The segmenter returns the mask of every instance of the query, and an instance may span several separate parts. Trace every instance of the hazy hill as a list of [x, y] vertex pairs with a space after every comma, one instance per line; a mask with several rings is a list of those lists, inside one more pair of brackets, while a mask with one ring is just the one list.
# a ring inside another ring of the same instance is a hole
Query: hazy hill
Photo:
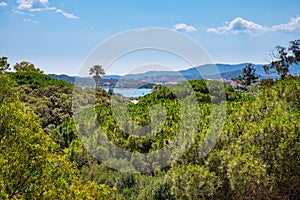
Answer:
[[[114, 82], [122, 80], [122, 82], [138, 81], [149, 82], [178, 82], [188, 80], [202, 79], [203, 76], [210, 79], [215, 79], [221, 77], [228, 80], [235, 78], [242, 74], [242, 70], [247, 63], [243, 63], [239, 64], [217, 64], [215, 65], [220, 75], [216, 74], [212, 69], [214, 65], [212, 64], [207, 64], [196, 67], [190, 68], [185, 70], [175, 71], [151, 71], [139, 74], [128, 74], [123, 76], [115, 75], [107, 75], [103, 76], [101, 81], [102, 83], [109, 82]], [[272, 77], [274, 78], [279, 77], [275, 74], [266, 74], [263, 68], [263, 64], [254, 64], [255, 69], [257, 74], [262, 78]], [[49, 74], [49, 76], [57, 79], [66, 81], [72, 83], [74, 83], [76, 79], [76, 76]], [[290, 65], [290, 73], [294, 75], [295, 74], [299, 74], [300, 70], [300, 66], [296, 65]]]

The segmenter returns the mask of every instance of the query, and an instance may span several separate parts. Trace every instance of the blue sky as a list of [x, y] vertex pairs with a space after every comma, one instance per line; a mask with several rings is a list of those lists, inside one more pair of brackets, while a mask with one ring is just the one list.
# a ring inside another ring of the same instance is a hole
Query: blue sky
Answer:
[[[73, 75], [77, 74], [84, 60], [95, 47], [109, 37], [124, 31], [138, 28], [151, 27], [169, 28], [185, 34], [193, 39], [203, 47], [215, 63], [239, 63], [244, 62], [265, 63], [270, 59], [269, 54], [276, 45], [287, 45], [289, 41], [300, 38], [300, 0], [281, 1], [277, 0], [246, 0], [242, 1], [232, 0], [189, 1], [153, 0], [99, 0], [95, 1], [81, 0], [67, 0], [63, 1], [53, 0], [0, 0], [0, 24], [1, 28], [0, 47], [0, 56], [8, 56], [11, 64], [25, 60], [33, 63], [48, 73], [63, 73]], [[116, 66], [110, 73], [119, 74], [127, 73], [124, 69], [132, 64], [128, 57], [119, 70]], [[137, 57], [132, 56], [131, 60], [138, 59], [142, 60], [140, 53]], [[179, 64], [175, 68], [182, 69], [187, 67]], [[167, 59], [173, 59], [168, 56], [163, 56]]]

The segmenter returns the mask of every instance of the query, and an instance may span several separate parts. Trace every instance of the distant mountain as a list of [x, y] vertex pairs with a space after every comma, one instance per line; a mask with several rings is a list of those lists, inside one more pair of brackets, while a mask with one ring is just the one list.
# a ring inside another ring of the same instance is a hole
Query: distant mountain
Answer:
[[59, 75], [53, 74], [48, 74], [49, 76], [56, 79], [65, 81], [70, 83], [74, 83], [76, 78], [75, 76], [70, 76], [63, 74]]
[[[77, 76], [70, 76], [63, 74], [59, 75], [55, 74], [47, 74], [51, 77], [59, 80], [63, 80], [70, 83], [75, 83], [76, 78], [80, 78]], [[103, 82], [111, 80], [111, 79], [118, 80], [122, 77], [118, 75], [105, 75], [101, 77]], [[89, 79], [89, 77], [84, 77], [87, 79]]]
[[[163, 81], [176, 81], [191, 80], [204, 78], [211, 79], [216, 79], [221, 77], [227, 79], [236, 78], [242, 74], [242, 69], [249, 63], [242, 63], [240, 64], [233, 64], [235, 65], [227, 64], [207, 64], [196, 67], [190, 68], [185, 70], [175, 71], [150, 71], [145, 73], [139, 74], [129, 74], [121, 77], [122, 80], [143, 80], [160, 82]], [[254, 64], [254, 68], [256, 69], [256, 73], [262, 77], [271, 77], [271, 75], [265, 73], [264, 68], [263, 70], [263, 65], [259, 64]]]
[[[156, 83], [165, 82], [178, 82], [186, 80], [202, 79], [200, 78], [204, 77], [210, 79], [216, 79], [220, 77], [229, 80], [233, 78], [236, 78], [242, 74], [242, 69], [249, 63], [243, 63], [239, 64], [207, 64], [196, 67], [190, 68], [185, 70], [175, 71], [151, 71], [139, 74], [128, 74], [123, 76], [115, 75], [107, 75], [103, 76], [100, 83], [106, 85], [110, 83], [115, 84], [125, 84], [131, 82], [137, 81], [142, 82], [158, 82]], [[274, 74], [266, 74], [263, 68], [263, 64], [253, 64], [257, 74], [262, 78], [266, 78], [270, 77], [274, 78], [278, 78], [278, 75]], [[71, 83], [75, 83], [76, 78], [80, 78], [75, 76], [49, 74], [51, 77]], [[299, 74], [300, 70], [300, 66], [295, 64], [290, 66], [290, 73], [294, 75]], [[79, 79], [86, 80], [91, 79], [91, 77], [83, 77]], [[90, 81], [91, 85], [93, 83]]]
[[[183, 70], [179, 71], [181, 74], [188, 78], [195, 79], [200, 78], [200, 74], [201, 75], [205, 77], [211, 77], [211, 78], [215, 77], [215, 79], [219, 75], [223, 78], [229, 79], [233, 78], [237, 78], [238, 76], [242, 74], [242, 69], [249, 63], [242, 63], [240, 64], [233, 64], [235, 65], [227, 64], [209, 64], [203, 65], [196, 67], [190, 68], [186, 70]], [[268, 75], [264, 72], [263, 65], [258, 65], [254, 64], [254, 68], [256, 69], [256, 73], [263, 76]]]

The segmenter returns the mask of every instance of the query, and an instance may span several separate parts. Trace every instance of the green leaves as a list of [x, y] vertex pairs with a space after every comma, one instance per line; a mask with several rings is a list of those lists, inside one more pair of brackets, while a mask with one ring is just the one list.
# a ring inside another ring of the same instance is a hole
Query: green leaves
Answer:
[[[186, 99], [184, 106], [190, 107], [188, 93], [177, 85], [167, 88], [159, 88], [154, 92], [144, 97], [136, 104], [128, 103], [128, 116], [119, 118], [122, 127], [117, 124], [110, 102], [110, 96], [98, 87], [95, 91], [88, 89], [73, 88], [79, 96], [72, 106], [77, 107], [95, 102], [96, 117], [89, 118], [90, 111], [95, 107], [78, 109], [77, 129], [83, 133], [79, 139], [71, 113], [72, 88], [70, 84], [50, 79], [46, 75], [30, 72], [0, 74], [0, 198], [7, 199], [37, 198], [60, 199], [114, 199], [117, 192], [119, 199], [295, 199], [300, 192], [299, 188], [300, 128], [300, 77], [287, 77], [283, 80], [267, 82], [265, 86], [247, 88], [251, 96], [239, 93], [230, 86], [226, 86], [227, 114], [223, 131], [211, 152], [203, 158], [201, 150], [206, 150], [210, 141], [204, 138], [209, 134], [214, 134], [214, 131], [208, 132], [211, 119], [211, 103], [220, 104], [220, 88], [225, 84], [212, 81], [208, 82], [210, 91], [204, 81], [189, 81], [199, 102], [197, 113], [191, 110], [185, 114], [185, 118], [192, 118], [197, 121], [190, 120], [183, 127], [181, 123], [183, 116], [180, 101], [181, 97]], [[199, 125], [195, 129], [197, 133], [192, 143], [176, 161], [171, 162], [164, 168], [160, 169], [160, 162], [170, 159], [165, 153], [157, 155], [152, 166], [146, 161], [152, 157], [145, 157], [135, 154], [128, 159], [123, 159], [118, 165], [126, 166], [131, 171], [154, 169], [152, 173], [136, 174], [124, 173], [109, 168], [91, 156], [83, 142], [88, 142], [105, 158], [109, 156], [120, 156], [114, 148], [119, 147], [127, 151], [145, 153], [154, 152], [164, 147], [177, 144], [174, 139], [180, 128], [179, 137], [184, 138], [191, 132], [190, 125], [199, 121]], [[153, 122], [155, 126], [151, 127], [151, 137], [138, 137], [139, 126], [144, 127]], [[18, 100], [15, 90], [19, 91], [20, 97], [38, 116], [34, 114]], [[104, 137], [117, 146], [114, 147], [104, 144]], [[116, 113], [121, 115], [121, 107], [116, 107]], [[120, 102], [124, 100], [119, 98], [112, 101]], [[96, 128], [97, 123], [101, 125], [101, 129]], [[45, 134], [42, 128], [48, 131], [49, 135]]]
[[23, 62], [17, 63], [14, 65], [14, 69], [18, 72], [32, 72], [39, 73], [43, 74], [43, 71], [42, 71], [38, 68], [35, 67], [34, 64], [31, 63], [26, 61], [21, 61]]
[[281, 46], [277, 46], [275, 47], [275, 51], [272, 56], [272, 58], [276, 60], [272, 61], [269, 65], [265, 65], [264, 68], [267, 74], [268, 73], [272, 73], [276, 72], [280, 77], [282, 80], [286, 78], [289, 73], [289, 65], [293, 63], [298, 63], [300, 60], [300, 50], [299, 52], [300, 46], [300, 40], [298, 39], [299, 40], [290, 41], [290, 46], [287, 48]]
[[214, 172], [210, 172], [206, 167], [194, 165], [187, 165], [189, 166], [184, 166], [177, 168], [171, 169], [168, 173], [168, 179], [171, 183], [171, 194], [177, 199], [206, 199], [213, 196], [217, 190], [221, 182]]
[[[84, 183], [79, 177], [79, 172], [72, 163], [65, 159], [63, 155], [58, 150], [58, 146], [49, 136], [44, 133], [39, 124], [37, 116], [27, 108], [16, 98], [9, 93], [2, 90], [0, 92], [3, 101], [0, 102], [0, 195], [0, 199], [84, 199], [115, 199], [114, 190], [104, 185], [99, 185], [93, 182]], [[1, 75], [0, 84], [5, 85], [6, 78]], [[8, 84], [5, 91], [13, 90]]]
[[[201, 159], [201, 154], [207, 133], [211, 117], [211, 105], [204, 101], [199, 103], [199, 123], [198, 132], [193, 143], [180, 158], [163, 169], [156, 168], [156, 163], [151, 166], [145, 166], [142, 159], [133, 156], [129, 162], [131, 167], [138, 169], [142, 167], [151, 167], [155, 171], [151, 176], [144, 174], [142, 179], [135, 179], [134, 184], [129, 184], [128, 179], [119, 179], [118, 185], [122, 187], [119, 192], [124, 198], [135, 194], [134, 190], [142, 190], [141, 195], [135, 198], [153, 199], [157, 198], [194, 199], [263, 199], [272, 199], [276, 198], [289, 199], [299, 192], [297, 186], [299, 182], [298, 173], [299, 157], [299, 99], [300, 83], [299, 78], [288, 78], [283, 81], [276, 81], [272, 87], [262, 87], [260, 91], [256, 90], [256, 95], [248, 99], [231, 88], [227, 88], [227, 93], [233, 96], [231, 101], [227, 102], [227, 117], [223, 132], [214, 148], [209, 155]], [[161, 104], [166, 109], [167, 119], [162, 129], [154, 138], [140, 138], [129, 135], [117, 126], [109, 106], [105, 105], [100, 105], [96, 107], [99, 122], [102, 126], [102, 133], [107, 135], [113, 143], [129, 151], [152, 152], [175, 142], [174, 137], [177, 132], [181, 116], [177, 98], [173, 98], [171, 90], [164, 88], [142, 98], [138, 104], [129, 104], [130, 118], [139, 125], [147, 125], [150, 121], [149, 111], [152, 105]], [[107, 177], [116, 177], [116, 172], [111, 171], [100, 176], [93, 173], [93, 177], [100, 177], [102, 181]], [[156, 174], [163, 171], [167, 173], [166, 177], [159, 179]], [[195, 86], [200, 82], [194, 81], [193, 84], [195, 88], [201, 86]], [[213, 94], [218, 95], [218, 89], [214, 89]], [[207, 92], [204, 87], [198, 90], [203, 92]], [[144, 187], [149, 187], [147, 191], [140, 188]], [[163, 197], [162, 190], [168, 195]], [[150, 179], [146, 186], [144, 181]], [[128, 132], [132, 131], [128, 125]], [[181, 132], [183, 138], [185, 133]], [[195, 116], [195, 112], [190, 114]], [[164, 159], [164, 155], [159, 155]], [[110, 150], [106, 149], [103, 153]], [[124, 183], [127, 187], [122, 186]], [[206, 93], [198, 93], [204, 95]]]
[[261, 160], [257, 158], [250, 154], [243, 154], [236, 157], [228, 163], [228, 168], [227, 175], [230, 182], [230, 186], [231, 190], [235, 193], [235, 198], [240, 199], [240, 198], [249, 199], [263, 199], [267, 198], [269, 199], [273, 199], [275, 195], [273, 193], [272, 188], [275, 181], [275, 177], [268, 174], [267, 169], [268, 171], [267, 165]]
[[89, 75], [93, 75], [94, 81], [95, 79], [96, 89], [98, 86], [98, 84], [101, 78], [102, 77], [100, 76], [105, 74], [104, 68], [103, 70], [102, 66], [98, 65], [94, 65], [94, 66], [90, 68], [89, 73]]
[[240, 76], [236, 79], [235, 79], [238, 83], [243, 85], [245, 88], [245, 86], [249, 86], [254, 83], [259, 79], [259, 76], [255, 74], [256, 69], [254, 67], [252, 64], [247, 64], [242, 70], [242, 76]]
[[7, 60], [9, 58], [5, 57], [0, 57], [0, 73], [6, 72], [5, 71], [10, 69], [10, 65]]

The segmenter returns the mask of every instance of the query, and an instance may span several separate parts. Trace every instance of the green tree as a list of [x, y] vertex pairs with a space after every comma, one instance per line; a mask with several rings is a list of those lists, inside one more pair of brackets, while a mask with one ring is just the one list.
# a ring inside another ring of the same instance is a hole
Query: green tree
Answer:
[[292, 41], [291, 40], [290, 45], [288, 50], [292, 52], [293, 54], [293, 58], [292, 62], [295, 63], [296, 63], [300, 62], [300, 39], [296, 40]]
[[260, 84], [261, 86], [265, 86], [269, 87], [274, 85], [275, 81], [271, 78], [265, 78], [267, 79], [262, 79], [260, 82]]
[[280, 77], [280, 79], [285, 79], [289, 72], [289, 68], [290, 64], [294, 63], [298, 63], [300, 60], [300, 39], [292, 41], [290, 41], [290, 44], [288, 48], [283, 47], [281, 46], [277, 46], [275, 47], [275, 51], [272, 56], [273, 61], [268, 65], [264, 65], [264, 70], [265, 68], [266, 73], [272, 73], [276, 72]]
[[7, 60], [9, 58], [5, 57], [1, 57], [0, 60], [0, 72], [3, 72], [10, 69], [10, 65]]
[[101, 75], [104, 75], [105, 73], [104, 68], [103, 70], [102, 66], [98, 65], [94, 65], [94, 66], [90, 68], [89, 73], [89, 75], [93, 75], [93, 77], [95, 81], [96, 87], [98, 87], [98, 84], [101, 79]]
[[[275, 53], [273, 56], [276, 60], [271, 62], [270, 65], [264, 65], [264, 70], [265, 68], [266, 73], [272, 73], [276, 72], [280, 77], [281, 80], [285, 79], [289, 72], [289, 64], [292, 59], [292, 57], [288, 56], [288, 53], [285, 47], [280, 46], [276, 46], [275, 49]], [[276, 71], [271, 71], [271, 70], [275, 70]]]
[[231, 190], [234, 191], [235, 197], [238, 199], [271, 199], [273, 182], [274, 182], [274, 178], [267, 173], [267, 168], [265, 163], [259, 159], [251, 155], [247, 154], [243, 154], [242, 156], [236, 156], [233, 160], [229, 162], [228, 167], [227, 175], [229, 179], [230, 183]]
[[192, 165], [184, 166], [178, 168], [172, 169], [169, 173], [169, 180], [171, 184], [171, 194], [175, 196], [176, 199], [208, 199], [212, 197], [215, 193], [220, 184], [220, 180], [219, 179], [214, 172], [211, 172], [206, 168], [202, 166]]
[[236, 79], [235, 80], [239, 83], [245, 86], [248, 86], [256, 82], [259, 78], [259, 76], [255, 74], [256, 70], [252, 64], [247, 64], [242, 70], [242, 76], [240, 76]]
[[[95, 181], [100, 184], [105, 184], [117, 188], [118, 198], [123, 199], [272, 199], [297, 199], [299, 192], [299, 163], [300, 145], [299, 141], [300, 77], [288, 77], [284, 80], [275, 81], [267, 87], [261, 87], [256, 98], [249, 98], [243, 93], [236, 92], [232, 87], [226, 87], [227, 101], [227, 115], [223, 131], [211, 152], [203, 158], [201, 154], [211, 119], [211, 101], [199, 101], [200, 115], [198, 132], [195, 137], [195, 143], [177, 160], [164, 169], [158, 169], [155, 164], [151, 166], [147, 165], [137, 156], [133, 156], [130, 161], [130, 165], [138, 170], [142, 167], [151, 167], [156, 170], [151, 174], [140, 174], [134, 175], [121, 173], [115, 170], [111, 169], [91, 158], [78, 138], [72, 141], [67, 150], [71, 160], [75, 162], [81, 170], [81, 174], [85, 181]], [[174, 144], [174, 135], [176, 134], [182, 118], [178, 99], [173, 96], [171, 88], [177, 88], [179, 96], [184, 96], [185, 92], [180, 90], [181, 84], [162, 89], [141, 98], [137, 104], [127, 103], [131, 119], [139, 125], [144, 126], [150, 123], [152, 119], [149, 113], [153, 105], [162, 104], [166, 111], [167, 116], [162, 128], [157, 131], [153, 127], [153, 131], [158, 133], [156, 137], [146, 138], [135, 137], [126, 133], [136, 131], [127, 120], [121, 121], [125, 128], [118, 127], [109, 104], [99, 104], [95, 107], [97, 118], [102, 130], [100, 135], [94, 130], [94, 121], [86, 120], [88, 115], [81, 113], [77, 121], [83, 137], [87, 138], [86, 143], [98, 145], [101, 155], [108, 155], [111, 150], [101, 143], [101, 135], [105, 134], [114, 143], [120, 147], [131, 151], [148, 152], [156, 151], [164, 146]], [[214, 89], [209, 92], [203, 80], [189, 81], [198, 98], [205, 94], [209, 98], [217, 98], [221, 84], [214, 81], [207, 83]], [[68, 136], [73, 136], [71, 124], [58, 131]], [[72, 137], [57, 137], [63, 144], [68, 144]], [[167, 159], [163, 153], [159, 159]], [[195, 113], [190, 112], [191, 116], [196, 116]], [[81, 127], [81, 123], [86, 125]], [[92, 133], [96, 134], [91, 137]]]
[[153, 85], [152, 91], [155, 92], [156, 92], [163, 88], [161, 84], [159, 84], [154, 86]]
[[43, 73], [43, 71], [42, 71], [38, 68], [35, 67], [34, 64], [31, 63], [26, 61], [21, 61], [23, 62], [17, 63], [14, 65], [14, 69], [18, 72], [32, 72]]
[[5, 92], [0, 91], [0, 96], [3, 101], [0, 101], [0, 190], [0, 199], [93, 199], [115, 199], [114, 194], [114, 190], [104, 185], [100, 185], [94, 182], [89, 182], [85, 183], [80, 179], [79, 172], [75, 166], [70, 162], [58, 151], [58, 147], [49, 136], [44, 133], [39, 125], [37, 116], [21, 103], [15, 94], [14, 88], [11, 87], [10, 80], [4, 75], [0, 75], [0, 85], [5, 86]]

